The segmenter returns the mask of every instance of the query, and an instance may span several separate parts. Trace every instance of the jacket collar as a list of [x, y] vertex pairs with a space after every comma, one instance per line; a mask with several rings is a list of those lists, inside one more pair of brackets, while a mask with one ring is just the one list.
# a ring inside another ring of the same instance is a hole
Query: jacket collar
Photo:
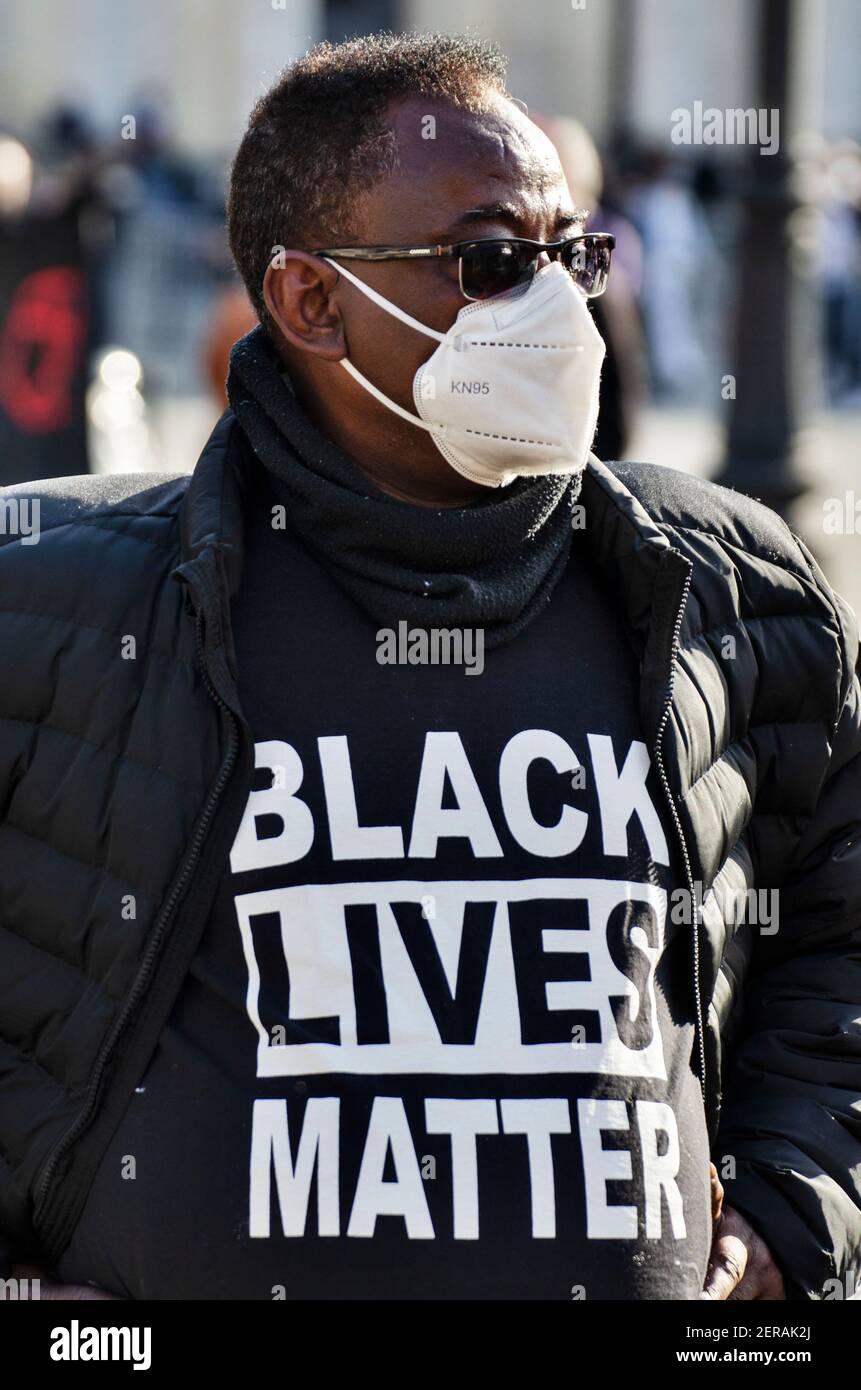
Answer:
[[640, 502], [606, 465], [590, 454], [580, 498], [585, 510], [587, 535], [592, 554], [618, 604], [630, 640], [641, 664], [640, 713], [650, 748], [654, 745], [673, 674], [674, 645], [686, 582], [692, 571], [692, 563], [676, 549]]
[[[652, 581], [671, 548], [668, 539], [635, 496], [607, 466], [591, 453], [587, 462], [580, 499], [586, 515], [584, 535], [599, 567], [613, 578], [613, 587], [623, 602], [625, 618], [634, 631], [644, 634], [648, 627]], [[181, 546], [183, 566], [196, 559], [208, 546], [217, 547], [223, 555], [231, 595], [238, 591], [244, 560], [243, 516], [246, 489], [245, 450], [249, 447], [229, 408], [216, 424], [192, 474], [181, 512]], [[631, 583], [634, 578], [647, 583]]]
[[242, 467], [244, 437], [238, 427], [232, 411], [227, 409], [214, 428], [195, 467], [182, 505], [180, 517], [181, 559], [180, 572], [193, 574], [195, 563], [210, 550], [217, 550], [222, 558], [230, 597], [239, 589], [244, 559], [244, 507], [247, 488], [247, 471]]

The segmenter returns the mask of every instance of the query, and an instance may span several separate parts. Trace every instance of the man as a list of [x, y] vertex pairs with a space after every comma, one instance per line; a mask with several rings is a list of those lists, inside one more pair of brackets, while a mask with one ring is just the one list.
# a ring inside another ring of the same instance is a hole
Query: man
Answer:
[[415, 36], [364, 39], [311, 51], [257, 104], [233, 167], [228, 216], [232, 250], [262, 324], [233, 350], [226, 411], [190, 477], [84, 479], [41, 485], [39, 545], [7, 535], [0, 553], [5, 666], [0, 851], [2, 1083], [0, 1197], [10, 1251], [61, 1281], [128, 1297], [820, 1298], [858, 1278], [861, 1251], [859, 713], [856, 623], [799, 540], [767, 509], [729, 491], [656, 466], [604, 465], [590, 454], [602, 350], [585, 304], [604, 285], [611, 246], [571, 203], [553, 147], [505, 92], [502, 58], [474, 39]]

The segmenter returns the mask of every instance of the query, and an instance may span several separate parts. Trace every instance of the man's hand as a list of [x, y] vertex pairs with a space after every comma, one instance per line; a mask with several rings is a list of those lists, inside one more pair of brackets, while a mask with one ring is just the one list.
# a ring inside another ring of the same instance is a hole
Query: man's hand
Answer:
[[11, 1278], [22, 1280], [31, 1280], [36, 1279], [40, 1280], [39, 1295], [40, 1301], [50, 1300], [57, 1301], [117, 1301], [116, 1297], [99, 1288], [89, 1285], [68, 1285], [54, 1283], [45, 1279], [43, 1271], [32, 1266], [16, 1265], [11, 1272]]
[[699, 1298], [711, 1300], [786, 1300], [783, 1279], [767, 1245], [740, 1213], [730, 1206], [723, 1207], [723, 1190], [715, 1166], [710, 1164], [710, 1175], [714, 1234], [705, 1287]]

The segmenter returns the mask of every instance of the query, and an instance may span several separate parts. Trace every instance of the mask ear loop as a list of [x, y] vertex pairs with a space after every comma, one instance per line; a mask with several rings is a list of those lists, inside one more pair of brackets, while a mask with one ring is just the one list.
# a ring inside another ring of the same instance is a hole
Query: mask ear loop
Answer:
[[[412, 424], [420, 427], [428, 431], [432, 429], [431, 425], [402, 407], [386, 395], [359, 371], [347, 358], [341, 360], [340, 365], [372, 395], [394, 412]], [[438, 425], [436, 429], [442, 429]]]
[[[446, 335], [424, 325], [381, 295], [344, 267], [327, 257], [322, 257], [332, 266], [360, 289], [368, 298], [412, 328], [440, 342], [446, 341]], [[340, 365], [373, 396], [390, 409], [409, 422], [428, 431], [432, 428], [429, 424], [392, 400], [360, 372], [348, 358], [340, 360]]]
[[379, 306], [415, 330], [440, 342], [444, 342], [448, 336], [423, 324], [404, 311], [366, 284], [344, 266], [326, 257], [321, 257], [349, 280], [369, 298]]

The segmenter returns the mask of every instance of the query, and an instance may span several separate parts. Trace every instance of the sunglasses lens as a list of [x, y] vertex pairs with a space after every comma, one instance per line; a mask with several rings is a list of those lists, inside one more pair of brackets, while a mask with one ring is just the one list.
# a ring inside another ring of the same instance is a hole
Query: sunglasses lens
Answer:
[[562, 253], [562, 261], [580, 288], [587, 297], [597, 297], [605, 290], [609, 274], [614, 239], [607, 234], [585, 235], [568, 245]]
[[478, 242], [464, 249], [461, 255], [461, 284], [464, 294], [473, 299], [484, 299], [506, 292], [531, 279], [535, 271], [538, 253], [531, 248], [522, 246], [515, 242], [502, 240]]

